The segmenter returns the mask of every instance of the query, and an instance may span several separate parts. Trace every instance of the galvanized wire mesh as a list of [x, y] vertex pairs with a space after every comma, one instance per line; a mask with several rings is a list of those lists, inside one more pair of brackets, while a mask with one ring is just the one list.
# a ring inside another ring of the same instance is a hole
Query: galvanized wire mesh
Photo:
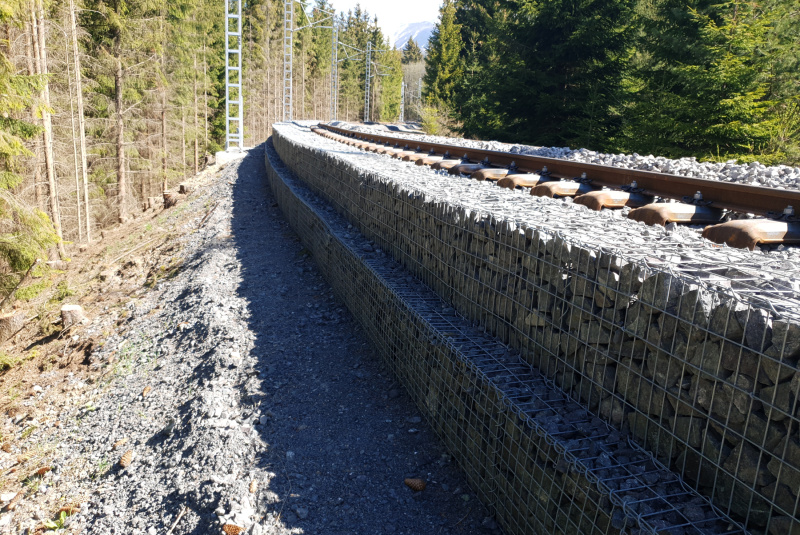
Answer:
[[[291, 132], [278, 127], [274, 141], [283, 160], [344, 217], [438, 293], [459, 312], [520, 352], [525, 360], [484, 374], [494, 389], [471, 377], [463, 388], [442, 379], [447, 386], [431, 387], [431, 377], [463, 373], [458, 366], [440, 369], [450, 352], [428, 350], [417, 372], [394, 366], [421, 399], [440, 396], [459, 398], [468, 390], [481, 400], [437, 409], [435, 415], [448, 414], [437, 428], [450, 448], [461, 453], [468, 472], [487, 500], [515, 520], [509, 525], [534, 527], [547, 534], [566, 521], [564, 532], [606, 533], [621, 529], [634, 517], [644, 533], [724, 532], [719, 515], [694, 515], [684, 483], [711, 498], [723, 513], [743, 521], [752, 532], [799, 533], [800, 445], [798, 430], [800, 321], [791, 313], [792, 295], [769, 300], [763, 288], [744, 297], [731, 284], [722, 288], [712, 274], [726, 267], [716, 258], [696, 260], [696, 270], [670, 271], [668, 264], [653, 266], [646, 257], [595, 248], [531, 223], [526, 227], [425, 198], [424, 192], [406, 190], [384, 177], [365, 173], [333, 155], [290, 140]], [[376, 317], [386, 323], [372, 334], [388, 343], [414, 323], [410, 318], [395, 318], [387, 312]], [[537, 385], [550, 382], [568, 395], [552, 406], [535, 395]], [[630, 435], [641, 448], [616, 456], [596, 447], [621, 444]], [[612, 426], [598, 436], [578, 434], [573, 425], [596, 429], [598, 416]], [[483, 348], [463, 341], [464, 353], [476, 367]], [[666, 466], [681, 477], [667, 483], [658, 465]], [[597, 485], [577, 498], [586, 481]], [[629, 466], [647, 466], [629, 475]], [[492, 373], [507, 378], [498, 384]], [[520, 400], [531, 400], [530, 412]], [[585, 416], [577, 417], [578, 402]]]

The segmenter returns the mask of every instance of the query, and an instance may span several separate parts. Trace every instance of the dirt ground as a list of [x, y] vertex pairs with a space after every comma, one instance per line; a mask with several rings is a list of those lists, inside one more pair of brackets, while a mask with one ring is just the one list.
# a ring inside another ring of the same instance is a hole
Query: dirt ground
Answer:
[[[60, 511], [72, 513], [87, 496], [75, 495], [68, 500], [40, 490], [65, 476], [52, 471], [58, 464], [58, 435], [65, 418], [80, 408], [91, 407], [92, 401], [101, 395], [110, 369], [97, 366], [91, 359], [92, 352], [101, 347], [112, 334], [124, 336], [129, 315], [128, 308], [159, 281], [173, 276], [181, 269], [179, 236], [188, 231], [207, 215], [212, 206], [195, 206], [182, 199], [176, 207], [146, 210], [125, 224], [102, 232], [89, 244], [68, 244], [69, 258], [45, 269], [35, 268], [19, 288], [13, 307], [22, 310], [26, 317], [25, 326], [0, 346], [0, 412], [3, 416], [0, 426], [0, 503], [3, 511], [16, 511], [18, 517], [28, 516], [44, 522], [60, 518]], [[87, 319], [81, 324], [62, 329], [60, 310], [64, 304], [77, 304], [83, 308]], [[220, 173], [219, 166], [212, 166], [183, 183], [196, 192]], [[0, 518], [0, 530], [11, 522], [11, 515], [3, 514]]]

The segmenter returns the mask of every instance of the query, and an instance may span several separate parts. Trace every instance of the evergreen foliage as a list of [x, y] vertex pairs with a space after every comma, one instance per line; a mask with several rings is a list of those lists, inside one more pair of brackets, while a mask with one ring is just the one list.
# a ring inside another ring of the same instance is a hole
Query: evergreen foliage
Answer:
[[[20, 117], [34, 105], [34, 97], [42, 89], [44, 81], [41, 77], [21, 75], [16, 73], [6, 53], [11, 43], [2, 42], [0, 57], [0, 296], [4, 297], [15, 287], [20, 278], [38, 257], [44, 257], [47, 248], [57, 243], [58, 239], [49, 218], [41, 211], [31, 207], [15, 195], [15, 191], [24, 180], [19, 173], [19, 158], [31, 155], [24, 143], [40, 133], [40, 129]], [[17, 4], [4, 2], [0, 9], [0, 24], [13, 24], [19, 8]]]
[[705, 158], [800, 163], [800, 11], [792, 0], [448, 0], [443, 4], [426, 61], [425, 92], [430, 104], [456, 120], [463, 135], [545, 145], [581, 146], [602, 150], [654, 153], [666, 156], [694, 155]]
[[412, 37], [410, 37], [403, 49], [402, 58], [402, 63], [404, 64], [415, 63], [423, 60], [424, 58], [422, 50]]
[[440, 19], [432, 34], [428, 44], [428, 54], [426, 58], [426, 72], [423, 79], [424, 87], [423, 96], [434, 105], [442, 105], [449, 106], [453, 104], [454, 88], [456, 84], [463, 75], [462, 63], [459, 57], [462, 46], [462, 42], [460, 33], [461, 27], [456, 21], [456, 0], [445, 0], [440, 10]]
[[649, 61], [634, 73], [639, 90], [628, 111], [628, 129], [625, 144], [635, 150], [676, 155], [747, 155], [763, 151], [769, 141], [771, 125], [768, 78], [763, 75], [761, 53], [765, 46], [769, 29], [774, 22], [769, 13], [763, 12], [752, 3], [734, 0], [719, 4], [669, 1], [659, 4], [652, 16], [645, 18], [644, 27], [648, 29], [640, 41], [640, 50], [648, 52]]

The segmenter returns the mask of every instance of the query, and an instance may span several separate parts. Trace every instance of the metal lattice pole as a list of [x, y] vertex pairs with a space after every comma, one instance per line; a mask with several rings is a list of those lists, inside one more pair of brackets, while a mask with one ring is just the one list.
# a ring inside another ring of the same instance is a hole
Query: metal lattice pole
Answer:
[[294, 0], [285, 0], [284, 5], [284, 69], [283, 92], [283, 122], [293, 121], [293, 90], [292, 83], [293, 77], [292, 67], [293, 59], [293, 30], [294, 24], [293, 20], [294, 8]]
[[370, 86], [371, 76], [370, 72], [371, 62], [372, 45], [371, 42], [367, 42], [366, 61], [366, 67], [365, 90], [365, 99], [364, 118], [364, 122], [369, 122], [370, 100]]
[[337, 120], [338, 110], [338, 27], [335, 21], [333, 24], [332, 39], [331, 90], [331, 101], [330, 120], [333, 121]]
[[225, 30], [226, 106], [226, 150], [230, 150], [234, 144], [237, 150], [242, 150], [244, 137], [243, 126], [242, 58], [242, 5], [241, 0], [226, 0]]
[[405, 100], [405, 87], [406, 85], [404, 81], [403, 81], [401, 85], [401, 96], [400, 111], [399, 122], [404, 122]]

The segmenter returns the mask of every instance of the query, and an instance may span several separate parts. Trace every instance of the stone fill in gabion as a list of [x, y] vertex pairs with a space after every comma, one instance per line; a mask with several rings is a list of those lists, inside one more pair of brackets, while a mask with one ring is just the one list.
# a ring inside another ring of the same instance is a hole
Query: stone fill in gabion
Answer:
[[678, 477], [660, 464], [648, 453], [563, 393], [544, 376], [490, 335], [480, 332], [398, 264], [373, 248], [361, 235], [353, 236], [342, 218], [291, 176], [275, 153], [267, 147], [268, 181], [283, 212], [323, 270], [326, 278], [382, 352], [384, 360], [409, 391], [424, 415], [459, 461], [480, 498], [493, 509], [508, 533], [586, 534], [659, 533], [680, 534], [745, 533], [706, 500], [684, 486]]
[[800, 322], [797, 280], [766, 260], [759, 272], [757, 260], [766, 256], [709, 247], [701, 241], [674, 243], [662, 228], [646, 236], [629, 221], [580, 211], [562, 203], [526, 198], [524, 217], [516, 208], [515, 194], [476, 181], [460, 181], [419, 168], [396, 168], [396, 173], [386, 173], [377, 157], [325, 140], [296, 126], [276, 125], [275, 144], [283, 160], [334, 208], [448, 301], [458, 312], [521, 353], [527, 363], [588, 410], [634, 440], [729, 515], [741, 520], [752, 532], [779, 535], [799, 529], [800, 447], [798, 396], [800, 392]]

